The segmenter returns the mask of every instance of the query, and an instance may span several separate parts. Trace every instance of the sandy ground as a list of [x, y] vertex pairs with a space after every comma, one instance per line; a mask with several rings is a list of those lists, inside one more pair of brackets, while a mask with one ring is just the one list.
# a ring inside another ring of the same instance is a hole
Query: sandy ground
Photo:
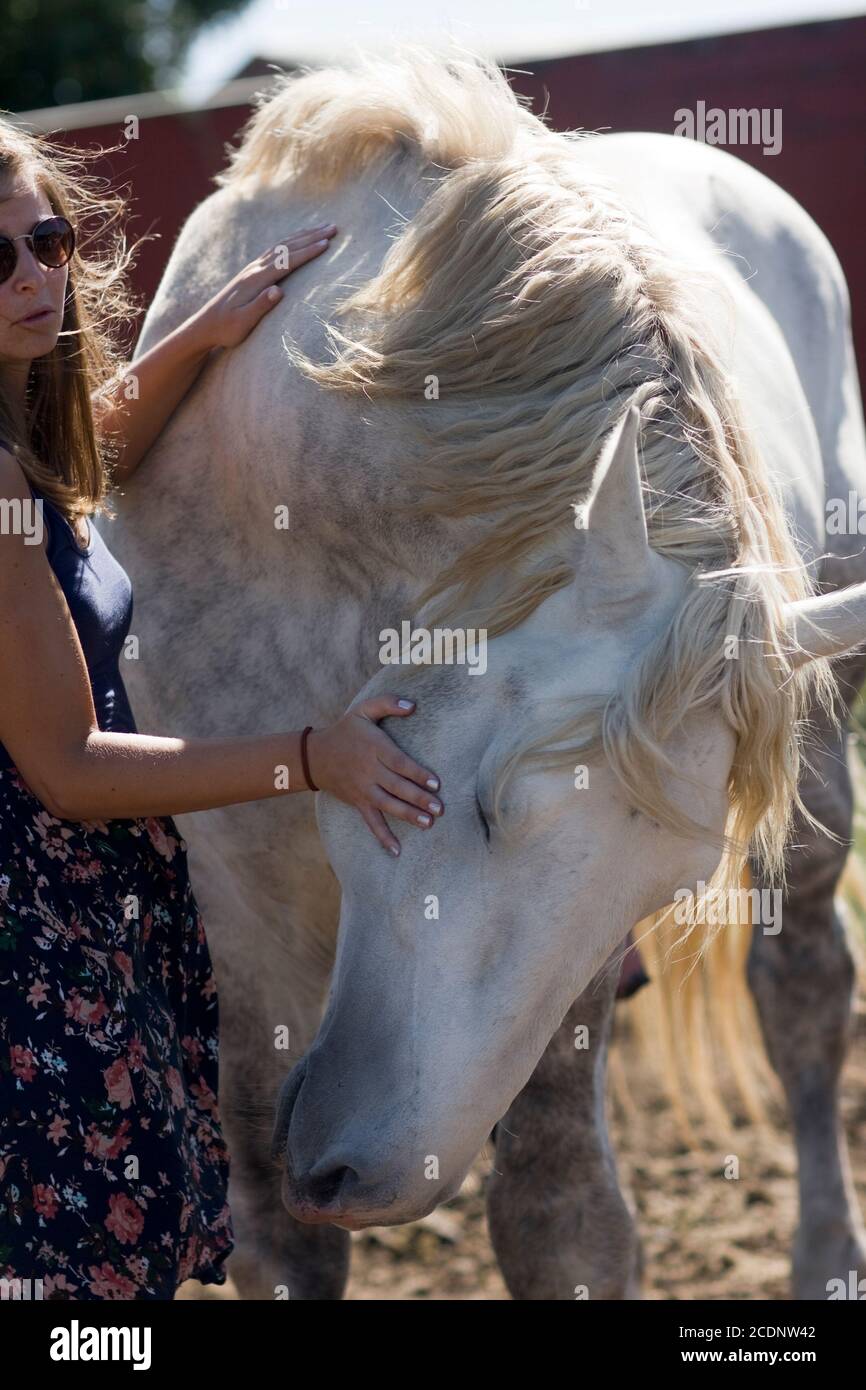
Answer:
[[[647, 962], [653, 982], [633, 999], [617, 1004], [608, 1078], [608, 1116], [623, 1192], [635, 1215], [644, 1257], [643, 1295], [646, 1299], [755, 1301], [788, 1298], [790, 1254], [797, 1218], [796, 1157], [778, 1083], [767, 1065], [750, 996], [729, 977], [717, 974], [713, 993], [693, 999], [693, 1013], [705, 1025], [720, 1000], [729, 1007], [749, 1076], [764, 1097], [766, 1120], [758, 1125], [746, 1120], [736, 1090], [727, 1088], [729, 1052], [723, 1048], [717, 1055], [723, 1066], [710, 1069], [727, 1101], [727, 1111], [698, 1115], [693, 1098], [716, 1094], [693, 1063], [670, 1092], [693, 1121], [691, 1145], [663, 1087], [658, 1045], [667, 1011], [661, 1008], [664, 972]], [[456, 1199], [418, 1223], [354, 1233], [348, 1300], [503, 1300], [509, 1298], [487, 1235], [484, 1189], [494, 1161], [493, 1145], [487, 1144]], [[860, 983], [852, 1023], [852, 1038], [842, 1084], [842, 1113], [861, 1210], [866, 1214], [866, 873], [848, 893], [860, 922], [849, 938], [859, 962]], [[179, 1298], [238, 1297], [230, 1285], [218, 1291], [188, 1281]], [[726, 937], [740, 981], [751, 929], [743, 936]], [[737, 1181], [724, 1176], [724, 1164], [731, 1153], [740, 1161]], [[683, 1030], [683, 1014], [670, 1015], [673, 1034]], [[861, 862], [866, 863], [866, 831]]]
[[[650, 1299], [764, 1300], [788, 1297], [789, 1253], [797, 1217], [794, 1148], [781, 1116], [766, 1126], [741, 1125], [723, 1142], [690, 1152], [680, 1138], [670, 1107], [656, 1094], [627, 1116], [614, 1097], [611, 1103], [611, 1127], [623, 1188], [636, 1213], [645, 1256], [644, 1295]], [[380, 1228], [354, 1236], [349, 1300], [496, 1300], [509, 1298], [488, 1240], [484, 1210], [484, 1184], [493, 1160], [492, 1147], [476, 1164], [458, 1198], [420, 1223], [398, 1228]], [[843, 1114], [862, 1209], [866, 1210], [866, 1001], [860, 1000], [843, 1088]], [[721, 1175], [724, 1156], [733, 1149], [740, 1159], [740, 1179], [732, 1182]], [[640, 1062], [626, 1043], [624, 1061], [632, 1087], [640, 1075]]]
[[[623, 1189], [636, 1215], [644, 1256], [643, 1296], [648, 1299], [757, 1301], [788, 1298], [789, 1260], [797, 1213], [794, 1147], [780, 1108], [765, 1126], [741, 1123], [689, 1148], [652, 1071], [640, 1061], [641, 1047], [624, 1016], [620, 1015], [616, 1074], [628, 1077], [629, 1093], [640, 1095], [640, 1104], [621, 1104], [615, 1084], [609, 1103], [611, 1129]], [[494, 1158], [490, 1145], [470, 1173], [457, 1199], [416, 1224], [353, 1234], [352, 1270], [347, 1296], [348, 1300], [504, 1300], [509, 1298], [487, 1236], [483, 1189]], [[861, 1208], [866, 1212], [866, 997], [860, 997], [854, 1017], [852, 1043], [844, 1076], [842, 1111]], [[189, 1281], [179, 1298], [233, 1297], [229, 1287], [218, 1292]], [[739, 1157], [740, 1177], [734, 1182], [723, 1177], [724, 1158], [733, 1151]]]

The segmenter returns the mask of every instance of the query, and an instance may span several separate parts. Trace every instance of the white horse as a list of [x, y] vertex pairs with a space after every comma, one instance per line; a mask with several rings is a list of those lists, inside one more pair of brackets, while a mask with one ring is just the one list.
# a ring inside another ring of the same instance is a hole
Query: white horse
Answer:
[[[658, 134], [575, 138], [553, 133], [520, 105], [494, 66], [405, 54], [292, 78], [258, 112], [221, 186], [187, 221], [147, 320], [139, 352], [168, 332], [256, 254], [299, 226], [334, 220], [340, 233], [331, 250], [286, 282], [285, 300], [240, 348], [213, 359], [120, 501], [111, 539], [134, 579], [140, 656], [127, 673], [140, 728], [190, 735], [262, 732], [330, 721], [363, 692], [412, 689], [419, 711], [389, 732], [442, 776], [446, 815], [428, 832], [404, 833], [399, 861], [379, 851], [355, 812], [320, 796], [318, 837], [309, 796], [223, 809], [182, 821], [221, 989], [222, 1094], [233, 1158], [232, 1203], [239, 1246], [231, 1269], [244, 1294], [339, 1297], [347, 1274], [349, 1228], [414, 1220], [449, 1198], [499, 1120], [489, 1203], [492, 1238], [511, 1293], [527, 1298], [624, 1297], [636, 1291], [637, 1240], [610, 1155], [602, 1100], [614, 977], [602, 968], [636, 922], [701, 882], [733, 882], [747, 845], [756, 882], [769, 885], [791, 843], [782, 931], [755, 930], [749, 971], [770, 1056], [787, 1090], [799, 1152], [801, 1221], [793, 1260], [796, 1296], [826, 1298], [828, 1278], [866, 1271], [866, 1247], [837, 1116], [854, 969], [833, 901], [852, 819], [844, 733], [830, 719], [828, 656], [853, 650], [866, 635], [866, 560], [858, 535], [825, 536], [825, 499], [866, 488], [866, 455], [844, 280], [830, 246], [806, 214], [770, 181], [721, 151]], [[487, 629], [487, 666], [382, 667], [379, 634], [417, 616], [420, 601], [427, 620]], [[816, 731], [810, 772], [798, 759], [804, 714]], [[863, 672], [856, 657], [837, 670], [847, 702]], [[282, 1083], [273, 1161], [267, 1124]], [[281, 504], [291, 509], [288, 533], [273, 524]], [[282, 1024], [290, 1029], [291, 1053], [274, 1046]], [[575, 1048], [576, 1027], [588, 1026], [589, 1048]]]

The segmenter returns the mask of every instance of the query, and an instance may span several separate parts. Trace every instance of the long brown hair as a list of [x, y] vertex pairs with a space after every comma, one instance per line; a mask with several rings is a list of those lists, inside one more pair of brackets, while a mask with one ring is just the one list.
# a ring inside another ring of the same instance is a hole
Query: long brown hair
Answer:
[[77, 229], [77, 249], [70, 263], [61, 331], [54, 349], [31, 364], [24, 405], [0, 387], [0, 437], [11, 448], [29, 481], [36, 484], [72, 522], [102, 507], [110, 483], [110, 449], [98, 434], [90, 398], [116, 375], [121, 356], [122, 329], [128, 330], [135, 308], [125, 284], [134, 249], [128, 248], [121, 223], [126, 201], [88, 169], [96, 153], [73, 150], [29, 132], [0, 114], [0, 185], [19, 177], [31, 180], [45, 194], [55, 215], [66, 216]]

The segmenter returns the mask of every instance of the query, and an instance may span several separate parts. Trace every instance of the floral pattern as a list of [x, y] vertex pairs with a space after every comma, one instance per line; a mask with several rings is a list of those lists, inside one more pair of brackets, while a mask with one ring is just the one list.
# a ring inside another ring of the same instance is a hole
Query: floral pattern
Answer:
[[204, 929], [189, 883], [185, 845], [171, 817], [72, 822], [57, 819], [34, 797], [14, 767], [0, 767], [0, 1278], [42, 1279], [43, 1298], [85, 1300], [170, 1299], [186, 1277], [222, 1285], [233, 1241], [227, 1197], [228, 1161], [218, 1110], [218, 1001]]

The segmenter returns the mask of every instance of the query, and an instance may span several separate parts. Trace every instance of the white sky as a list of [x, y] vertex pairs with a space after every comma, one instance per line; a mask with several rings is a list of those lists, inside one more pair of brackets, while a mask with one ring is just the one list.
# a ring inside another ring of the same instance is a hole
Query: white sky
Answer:
[[594, 50], [864, 13], [866, 0], [662, 0], [658, 5], [649, 0], [253, 0], [241, 14], [203, 30], [191, 49], [181, 92], [188, 101], [204, 100], [253, 56], [317, 63], [346, 56], [357, 46], [374, 48], [397, 40], [442, 41], [450, 37], [501, 62], [509, 63]]

